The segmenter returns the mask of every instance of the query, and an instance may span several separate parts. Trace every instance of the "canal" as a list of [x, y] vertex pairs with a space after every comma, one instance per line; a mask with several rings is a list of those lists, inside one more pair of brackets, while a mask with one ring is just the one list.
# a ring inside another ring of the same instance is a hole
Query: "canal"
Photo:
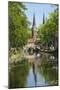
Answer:
[[29, 58], [23, 57], [22, 56], [21, 60], [16, 63], [12, 63], [10, 66], [9, 71], [9, 88], [20, 88], [31, 87], [35, 87], [39, 86], [37, 87], [46, 86], [51, 86], [58, 85], [58, 60], [57, 56], [52, 53], [53, 54], [49, 53], [45, 53], [41, 52], [39, 56], [34, 55], [36, 56], [30, 58], [29, 56]]

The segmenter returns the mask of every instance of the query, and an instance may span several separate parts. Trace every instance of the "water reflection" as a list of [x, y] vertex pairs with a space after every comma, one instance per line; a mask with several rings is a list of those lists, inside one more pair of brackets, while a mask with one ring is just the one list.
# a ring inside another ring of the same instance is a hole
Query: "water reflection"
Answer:
[[26, 87], [31, 87], [42, 86], [57, 85], [58, 85], [58, 62], [57, 57], [53, 56], [53, 54], [41, 53], [40, 52], [40, 57], [36, 56], [32, 59], [32, 58], [27, 59], [23, 59], [18, 63], [14, 65], [14, 67], [9, 66], [12, 68], [9, 70], [9, 88], [13, 88]]
[[37, 76], [35, 64], [33, 62], [32, 67], [34, 77], [35, 87], [37, 84]]
[[9, 88], [15, 88], [24, 87], [26, 82], [27, 77], [29, 72], [29, 68], [28, 63], [26, 60], [22, 60], [19, 64], [19, 65], [16, 64], [15, 66], [10, 69], [9, 74]]
[[38, 68], [40, 72], [40, 75], [41, 73], [44, 77], [46, 82], [47, 81], [48, 81], [48, 85], [58, 85], [58, 62], [57, 57], [54, 57], [54, 56], [50, 54], [48, 54], [44, 55], [41, 59], [41, 63], [39, 67]]

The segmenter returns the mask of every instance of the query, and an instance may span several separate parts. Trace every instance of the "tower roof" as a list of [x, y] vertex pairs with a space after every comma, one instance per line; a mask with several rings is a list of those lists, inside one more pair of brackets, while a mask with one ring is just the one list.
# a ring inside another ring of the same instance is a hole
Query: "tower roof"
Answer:
[[34, 33], [35, 27], [35, 13], [33, 14], [33, 18], [32, 29], [32, 39], [34, 37]]
[[45, 22], [45, 14], [43, 12], [43, 25]]
[[33, 15], [33, 23], [32, 27], [35, 26], [35, 12]]

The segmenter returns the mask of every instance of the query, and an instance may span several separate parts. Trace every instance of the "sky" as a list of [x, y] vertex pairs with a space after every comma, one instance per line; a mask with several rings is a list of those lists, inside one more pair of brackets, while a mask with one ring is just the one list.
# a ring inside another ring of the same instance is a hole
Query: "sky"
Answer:
[[35, 12], [35, 17], [36, 27], [38, 27], [43, 21], [43, 12], [45, 14], [45, 18], [47, 18], [49, 13], [53, 12], [55, 7], [53, 4], [43, 4], [39, 3], [41, 4], [33, 3], [24, 3], [27, 9], [25, 12], [28, 18], [28, 19], [31, 23], [32, 26], [33, 19], [33, 15]]

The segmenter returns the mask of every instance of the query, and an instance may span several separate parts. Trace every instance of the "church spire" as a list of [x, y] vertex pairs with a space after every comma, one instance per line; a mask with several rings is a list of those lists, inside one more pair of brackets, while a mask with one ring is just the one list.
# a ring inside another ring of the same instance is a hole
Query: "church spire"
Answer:
[[35, 26], [35, 14], [34, 12], [33, 19], [33, 26]]
[[32, 29], [32, 39], [34, 37], [34, 33], [35, 27], [35, 13], [33, 14], [33, 18]]
[[43, 12], [43, 25], [45, 22], [45, 14]]

